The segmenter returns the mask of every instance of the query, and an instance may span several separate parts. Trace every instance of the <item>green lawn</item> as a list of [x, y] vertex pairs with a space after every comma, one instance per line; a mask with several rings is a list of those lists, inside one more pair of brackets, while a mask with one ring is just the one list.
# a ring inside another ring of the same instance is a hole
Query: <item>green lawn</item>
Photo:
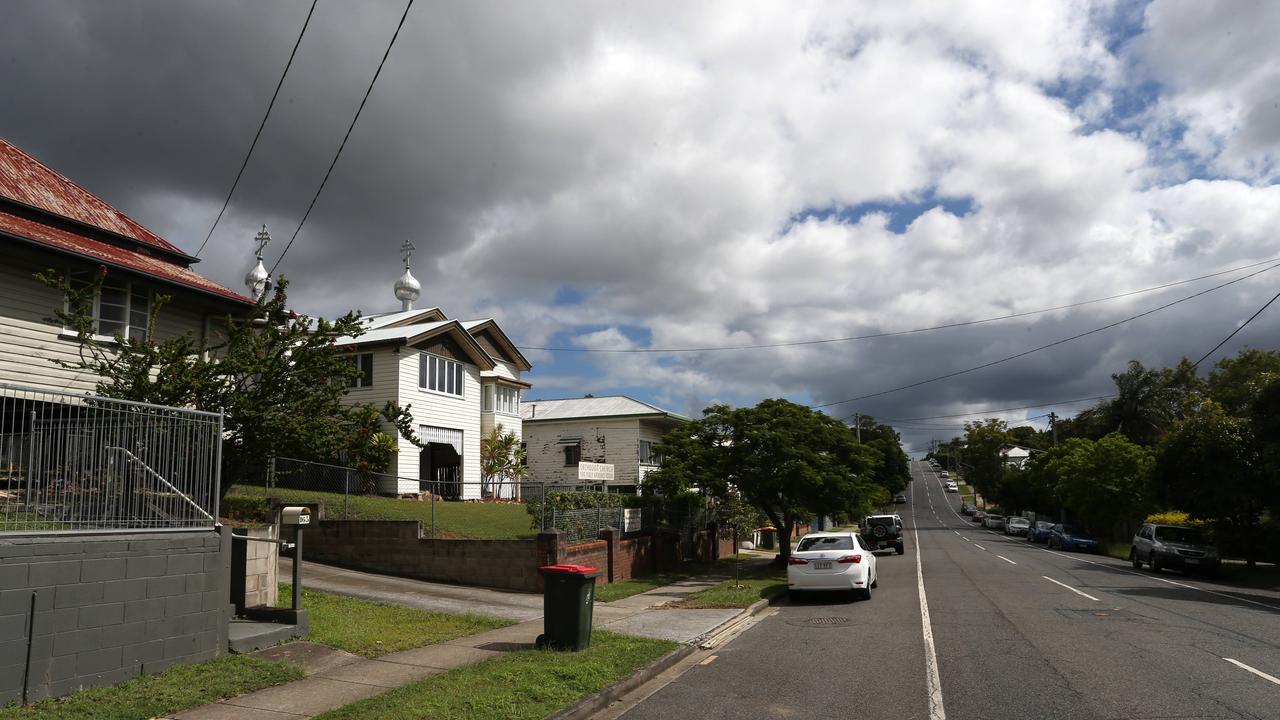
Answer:
[[[310, 612], [310, 641], [371, 658], [388, 653], [450, 640], [511, 625], [511, 621], [471, 614], [459, 615], [375, 602], [311, 590], [303, 588], [302, 606]], [[291, 602], [292, 585], [281, 583], [279, 592], [280, 606], [286, 606]]]
[[[696, 576], [703, 575], [733, 573], [734, 558], [731, 556], [714, 563], [683, 564], [677, 571], [653, 574], [612, 583], [597, 582], [595, 596], [596, 602], [612, 602]], [[744, 567], [752, 567], [751, 561], [759, 562], [761, 557], [742, 552], [740, 559], [748, 563]]]
[[11, 706], [0, 709], [0, 720], [138, 720], [166, 715], [221, 699], [304, 678], [303, 670], [292, 664], [266, 661], [246, 655], [225, 655], [214, 660], [192, 665], [176, 665], [159, 674], [138, 677], [116, 685], [88, 689], [62, 698], [43, 701], [26, 706]]
[[786, 566], [769, 564], [744, 573], [737, 583], [732, 579], [725, 580], [716, 585], [677, 601], [669, 603], [670, 607], [693, 609], [718, 608], [745, 608], [760, 600], [786, 591]]
[[[340, 493], [236, 485], [230, 490], [229, 497], [243, 498], [272, 496], [287, 501], [319, 501], [325, 504], [324, 516], [330, 519], [417, 520], [423, 523], [424, 532], [429, 532], [431, 526], [432, 502], [372, 496], [345, 496]], [[435, 506], [437, 534], [446, 537], [486, 539], [509, 539], [534, 537], [537, 533], [523, 504], [450, 501], [436, 501]]]
[[463, 667], [419, 681], [317, 716], [317, 720], [416, 720], [423, 718], [486, 720], [539, 720], [632, 674], [678, 646], [675, 642], [625, 636], [598, 630], [593, 632], [590, 648], [580, 652], [560, 652], [549, 650], [517, 650], [478, 664]]

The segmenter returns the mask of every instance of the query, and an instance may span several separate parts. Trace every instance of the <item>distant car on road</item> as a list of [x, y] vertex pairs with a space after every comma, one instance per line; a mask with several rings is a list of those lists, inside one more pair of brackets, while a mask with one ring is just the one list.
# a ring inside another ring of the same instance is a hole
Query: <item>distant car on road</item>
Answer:
[[1005, 516], [990, 513], [985, 516], [983, 523], [984, 527], [994, 530], [1004, 530], [1006, 522]]
[[1030, 526], [1026, 535], [1027, 542], [1042, 543], [1047, 543], [1054, 524], [1046, 521], [1037, 521]]
[[1092, 553], [1099, 553], [1100, 547], [1097, 538], [1087, 531], [1068, 524], [1057, 524], [1052, 527], [1047, 543], [1049, 548], [1055, 548], [1065, 550], [1074, 550]]
[[944, 484], [945, 491], [949, 493], [954, 493], [958, 492], [958, 486], [956, 482], [952, 481], [949, 481]]
[[787, 572], [788, 591], [792, 593], [807, 591], [851, 591], [861, 599], [871, 599], [871, 590], [877, 586], [876, 557], [856, 533], [813, 533], [803, 536], [790, 557]]
[[1164, 568], [1177, 568], [1189, 572], [1195, 570], [1211, 576], [1219, 571], [1221, 562], [1217, 549], [1211, 545], [1199, 530], [1187, 527], [1147, 523], [1140, 528], [1132, 540], [1130, 558], [1134, 568], [1140, 569], [1145, 561], [1154, 573]]
[[905, 493], [899, 493], [894, 496], [893, 501], [896, 504], [904, 504], [908, 502], [907, 497]]
[[1017, 535], [1024, 536], [1028, 534], [1030, 526], [1030, 521], [1025, 518], [1018, 516], [1011, 516], [1006, 519], [1004, 531], [1006, 535]]
[[902, 532], [902, 522], [900, 517], [896, 515], [874, 515], [865, 517], [860, 530], [861, 537], [865, 545], [872, 551], [892, 548], [897, 554], [902, 555], [905, 551]]
[[941, 478], [945, 479], [949, 478], [949, 472], [946, 470], [941, 470], [939, 474]]
[[962, 502], [960, 508], [960, 512], [965, 515], [973, 515], [976, 511], [976, 507], [968, 502]]

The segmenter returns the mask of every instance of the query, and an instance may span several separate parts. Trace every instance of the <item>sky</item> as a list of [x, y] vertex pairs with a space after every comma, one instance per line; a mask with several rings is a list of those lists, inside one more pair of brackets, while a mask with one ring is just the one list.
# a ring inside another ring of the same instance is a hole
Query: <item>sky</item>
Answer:
[[[292, 280], [291, 303], [310, 316], [398, 309], [391, 286], [402, 270], [398, 247], [412, 240], [424, 307], [438, 306], [453, 318], [494, 317], [534, 364], [528, 399], [623, 393], [693, 417], [713, 401], [745, 406], [771, 396], [894, 420], [911, 452], [961, 433], [962, 414], [1039, 405], [990, 415], [1041, 426], [1050, 409], [1067, 416], [1088, 405], [1063, 401], [1106, 394], [1129, 359], [1158, 367], [1204, 354], [1280, 289], [1280, 268], [1096, 333], [1003, 363], [926, 383], [1123, 320], [1270, 265], [1078, 307], [926, 332], [784, 347], [688, 352], [593, 352], [752, 346], [880, 334], [1001, 317], [1098, 299], [1280, 258], [1280, 45], [1280, 2], [891, 2], [416, 3], [322, 196], [278, 270]], [[196, 252], [221, 208], [311, 5], [309, 0], [134, 1], [6, 0], [0, 31], [0, 134], [190, 253]], [[196, 270], [237, 290], [252, 262], [253, 235], [265, 223], [275, 239], [264, 255], [274, 265], [321, 181], [401, 16], [402, 1], [319, 2], [258, 146]], [[1249, 347], [1280, 347], [1280, 307], [1271, 307], [1208, 361]]]

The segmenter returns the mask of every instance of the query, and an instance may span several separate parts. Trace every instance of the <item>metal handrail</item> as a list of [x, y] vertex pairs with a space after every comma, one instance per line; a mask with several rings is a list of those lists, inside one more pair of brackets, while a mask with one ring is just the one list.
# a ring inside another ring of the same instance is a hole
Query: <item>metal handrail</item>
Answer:
[[115, 446], [107, 446], [105, 450], [118, 452], [126, 455], [129, 460], [138, 464], [153, 478], [176, 494], [206, 518], [217, 523], [216, 518], [206, 511], [196, 502], [168, 481], [138, 457], [126, 448]]

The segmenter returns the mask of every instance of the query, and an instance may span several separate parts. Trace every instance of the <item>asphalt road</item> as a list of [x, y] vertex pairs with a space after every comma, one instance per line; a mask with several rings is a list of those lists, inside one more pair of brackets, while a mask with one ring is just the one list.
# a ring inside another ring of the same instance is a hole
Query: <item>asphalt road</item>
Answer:
[[[842, 718], [1042, 720], [1180, 718], [1280, 718], [1280, 593], [1238, 588], [1170, 572], [1155, 575], [1109, 558], [1056, 552], [983, 530], [958, 513], [958, 495], [945, 493], [935, 474], [923, 463], [912, 463], [911, 503], [900, 510], [906, 524], [907, 554], [879, 554], [879, 586], [870, 601], [818, 598], [789, 603], [715, 652], [715, 659], [693, 668], [625, 713], [627, 720], [683, 718]], [[918, 577], [923, 579], [925, 605], [921, 603]]]

